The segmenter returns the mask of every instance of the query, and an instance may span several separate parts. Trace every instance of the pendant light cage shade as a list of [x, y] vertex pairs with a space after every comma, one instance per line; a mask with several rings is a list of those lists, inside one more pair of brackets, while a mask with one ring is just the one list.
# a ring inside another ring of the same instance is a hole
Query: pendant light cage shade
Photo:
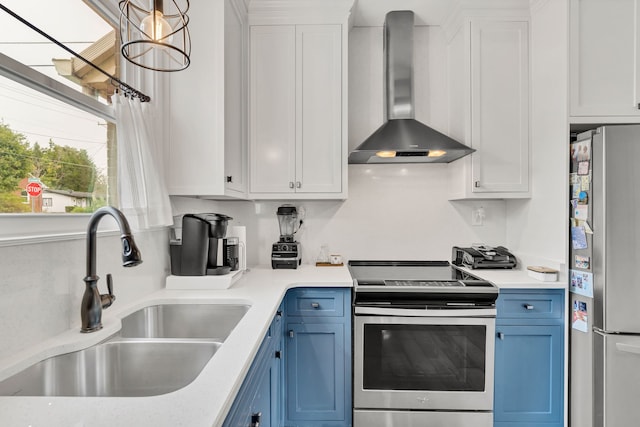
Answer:
[[188, 27], [189, 20], [187, 13], [189, 6], [189, 0], [123, 0], [119, 2], [121, 49], [122, 55], [130, 62], [141, 67], [155, 71], [172, 72], [186, 69], [190, 65], [191, 43]]

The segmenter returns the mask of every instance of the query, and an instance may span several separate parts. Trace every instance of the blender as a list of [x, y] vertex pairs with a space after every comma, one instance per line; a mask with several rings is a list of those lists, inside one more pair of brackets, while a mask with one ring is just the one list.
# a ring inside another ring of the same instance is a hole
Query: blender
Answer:
[[272, 245], [272, 269], [296, 269], [301, 263], [301, 251], [300, 244], [294, 240], [294, 235], [298, 230], [302, 222], [298, 217], [298, 213], [296, 207], [292, 205], [284, 205], [277, 208], [277, 214], [280, 231], [280, 240]]

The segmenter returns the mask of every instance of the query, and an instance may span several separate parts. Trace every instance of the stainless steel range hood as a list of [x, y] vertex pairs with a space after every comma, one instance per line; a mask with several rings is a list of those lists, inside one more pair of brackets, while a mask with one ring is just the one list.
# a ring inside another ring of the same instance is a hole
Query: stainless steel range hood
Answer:
[[385, 114], [387, 121], [349, 155], [349, 164], [376, 163], [448, 163], [471, 153], [475, 150], [420, 122], [415, 119], [413, 85], [413, 41], [414, 13], [410, 11], [391, 11], [386, 15], [384, 30], [384, 51]]

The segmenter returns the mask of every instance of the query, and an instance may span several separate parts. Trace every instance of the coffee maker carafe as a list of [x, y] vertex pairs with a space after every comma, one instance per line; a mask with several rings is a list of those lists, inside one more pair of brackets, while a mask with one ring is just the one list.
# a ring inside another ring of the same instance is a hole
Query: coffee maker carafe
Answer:
[[199, 214], [185, 214], [182, 219], [182, 240], [171, 245], [171, 267], [173, 275], [182, 276], [198, 276], [227, 274], [231, 271], [231, 266], [218, 265], [218, 251], [219, 241], [225, 237], [228, 221], [233, 219], [225, 215], [213, 213], [203, 213]]
[[272, 249], [272, 269], [296, 269], [301, 263], [301, 251], [300, 244], [294, 240], [294, 235], [298, 230], [302, 222], [298, 218], [298, 213], [296, 207], [291, 205], [283, 205], [278, 208], [277, 213], [280, 231], [280, 236], [279, 241], [273, 244]]

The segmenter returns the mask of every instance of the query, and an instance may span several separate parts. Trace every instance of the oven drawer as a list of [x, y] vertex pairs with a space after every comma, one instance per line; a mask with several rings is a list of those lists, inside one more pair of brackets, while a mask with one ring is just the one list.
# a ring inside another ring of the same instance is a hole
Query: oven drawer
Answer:
[[400, 426], [409, 427], [427, 426], [432, 427], [493, 427], [493, 414], [490, 412], [472, 412], [414, 411], [374, 410], [360, 410], [356, 409], [354, 412], [354, 427], [396, 427]]
[[345, 294], [344, 290], [331, 290], [326, 288], [316, 289], [293, 289], [289, 291], [287, 295], [285, 311], [288, 316], [315, 317], [344, 317], [344, 302]]
[[559, 289], [531, 290], [506, 290], [502, 289], [496, 302], [497, 318], [498, 323], [504, 319], [529, 320], [547, 320], [562, 321], [564, 312], [563, 308], [564, 294], [564, 290]]

